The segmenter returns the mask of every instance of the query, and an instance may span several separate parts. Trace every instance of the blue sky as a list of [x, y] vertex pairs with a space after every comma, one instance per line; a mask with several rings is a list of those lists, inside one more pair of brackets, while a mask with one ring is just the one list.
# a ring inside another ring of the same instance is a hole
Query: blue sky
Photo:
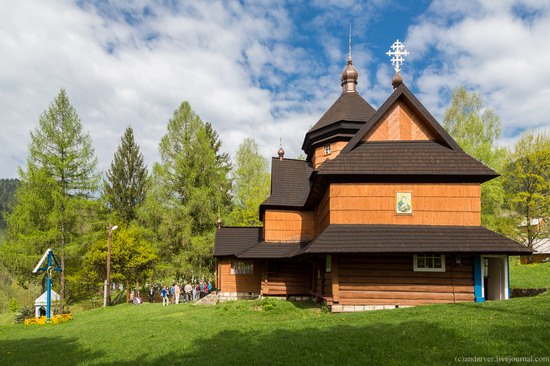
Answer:
[[17, 177], [17, 167], [25, 164], [31, 130], [37, 126], [39, 116], [63, 87], [93, 140], [101, 171], [107, 170], [124, 131], [131, 124], [148, 166], [159, 160], [158, 145], [173, 111], [185, 99], [204, 120], [211, 122], [223, 141], [223, 149], [233, 155], [244, 138], [252, 136], [259, 142], [266, 157], [276, 155], [281, 137], [288, 157], [298, 157], [304, 135], [338, 97], [341, 91], [339, 78], [347, 59], [349, 22], [352, 22], [354, 66], [359, 70], [358, 91], [376, 108], [391, 94], [392, 67], [385, 53], [396, 39], [403, 41], [410, 53], [402, 72], [406, 84], [440, 122], [453, 88], [463, 85], [483, 96], [487, 108], [493, 108], [500, 117], [503, 129], [501, 145], [512, 146], [523, 129], [548, 130], [550, 126], [550, 80], [548, 36], [550, 32], [550, 2], [543, 0], [456, 1], [448, 0], [393, 1], [389, 0], [355, 1], [346, 0], [288, 1], [191, 1], [159, 0], [112, 1], [64, 0], [40, 1], [21, 0], [0, 3], [0, 122], [0, 177]]

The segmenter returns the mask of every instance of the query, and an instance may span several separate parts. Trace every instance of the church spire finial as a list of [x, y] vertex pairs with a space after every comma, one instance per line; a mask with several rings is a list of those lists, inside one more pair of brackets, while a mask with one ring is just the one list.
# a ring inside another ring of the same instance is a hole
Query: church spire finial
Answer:
[[352, 60], [352, 33], [351, 22], [350, 20], [349, 27], [349, 45], [348, 60]]
[[280, 138], [280, 149], [278, 151], [279, 160], [283, 160], [284, 156], [284, 150], [282, 146], [282, 138]]
[[349, 92], [356, 92], [356, 87], [358, 76], [357, 70], [353, 67], [352, 56], [352, 50], [351, 52], [352, 42], [351, 23], [350, 21], [349, 38], [348, 60], [346, 66], [342, 73], [341, 79], [342, 93]]

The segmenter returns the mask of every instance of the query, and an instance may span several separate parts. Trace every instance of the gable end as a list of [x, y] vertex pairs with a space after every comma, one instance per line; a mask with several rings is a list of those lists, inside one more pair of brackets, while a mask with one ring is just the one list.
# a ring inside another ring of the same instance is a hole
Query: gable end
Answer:
[[[357, 146], [362, 141], [405, 140], [401, 135], [406, 136], [409, 134], [406, 127], [408, 123], [410, 127], [410, 140], [435, 140], [455, 151], [462, 152], [462, 149], [404, 84], [401, 84], [378, 110], [350, 141], [346, 147], [342, 150], [342, 154], [347, 154]], [[402, 127], [401, 118], [405, 121]], [[376, 140], [368, 139], [375, 136]], [[412, 139], [413, 133], [414, 133], [416, 138]], [[387, 134], [385, 133], [384, 128], [386, 128]], [[410, 118], [410, 122], [406, 121]], [[379, 133], [376, 132], [380, 129]]]
[[406, 104], [401, 101], [396, 101], [382, 117], [362, 139], [362, 141], [414, 141], [437, 140], [435, 134], [431, 132], [419, 118], [408, 108]]

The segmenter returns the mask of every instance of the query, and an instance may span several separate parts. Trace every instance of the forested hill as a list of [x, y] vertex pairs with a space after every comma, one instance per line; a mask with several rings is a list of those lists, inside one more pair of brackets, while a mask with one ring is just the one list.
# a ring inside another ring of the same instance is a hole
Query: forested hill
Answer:
[[3, 214], [10, 206], [10, 205], [14, 203], [15, 199], [15, 192], [20, 183], [19, 179], [0, 179], [0, 230], [6, 227], [4, 219]]

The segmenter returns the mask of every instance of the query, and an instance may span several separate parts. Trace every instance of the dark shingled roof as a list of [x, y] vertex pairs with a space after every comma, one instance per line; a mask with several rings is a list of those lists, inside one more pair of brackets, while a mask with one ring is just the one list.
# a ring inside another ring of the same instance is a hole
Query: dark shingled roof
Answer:
[[422, 175], [435, 176], [451, 176], [472, 177], [471, 180], [481, 182], [486, 181], [498, 176], [498, 174], [462, 151], [456, 151], [432, 141], [387, 141], [377, 142], [362, 142], [353, 150], [346, 154], [342, 153], [332, 160], [328, 160], [320, 167], [318, 175], [372, 175], [395, 176], [418, 176]]
[[528, 254], [532, 252], [529, 248], [480, 226], [431, 226], [409, 225], [329, 225], [321, 235], [297, 254], [332, 253], [452, 253], [523, 254]]
[[271, 194], [261, 205], [261, 209], [268, 207], [303, 207], [309, 193], [310, 187], [310, 183], [309, 178], [313, 170], [310, 163], [300, 160], [285, 159], [281, 160], [274, 158], [272, 160], [271, 187]]
[[237, 257], [242, 258], [288, 258], [293, 256], [299, 251], [301, 247], [300, 243], [274, 243], [260, 242], [255, 246], [237, 255]]
[[214, 256], [235, 256], [239, 258], [289, 258], [304, 254], [342, 253], [474, 253], [519, 255], [529, 254], [534, 252], [525, 246], [480, 226], [435, 226], [413, 225], [333, 225], [328, 226], [322, 234], [304, 247], [299, 243], [266, 243], [260, 239], [262, 228], [252, 228], [234, 227], [217, 229], [214, 252]]
[[367, 102], [356, 92], [344, 92], [334, 103], [320, 119], [308, 132], [309, 133], [323, 128], [333, 123], [341, 121], [349, 121], [366, 122], [375, 112], [374, 108]]
[[299, 251], [301, 247], [301, 243], [268, 243], [261, 241], [262, 227], [256, 227], [248, 228], [246, 227], [224, 227], [217, 230], [216, 234], [214, 250], [214, 256], [235, 256], [239, 258], [283, 258], [292, 257], [295, 253]]
[[223, 227], [216, 230], [215, 244], [214, 249], [214, 256], [236, 255], [258, 244], [261, 238], [262, 232], [262, 227]]

